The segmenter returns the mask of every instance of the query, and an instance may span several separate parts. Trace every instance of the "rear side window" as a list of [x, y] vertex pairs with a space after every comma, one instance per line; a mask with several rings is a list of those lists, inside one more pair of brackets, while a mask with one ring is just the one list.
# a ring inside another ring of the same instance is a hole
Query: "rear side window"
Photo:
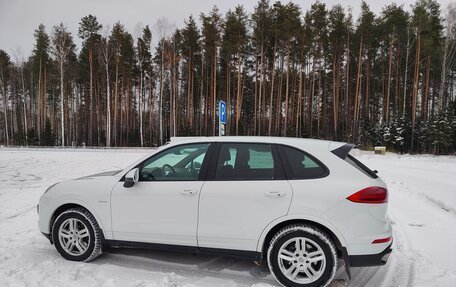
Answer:
[[215, 180], [270, 180], [276, 177], [278, 167], [277, 163], [274, 159], [273, 152], [271, 144], [257, 144], [235, 143], [221, 143], [220, 150], [215, 175]]
[[373, 171], [366, 166], [354, 157], [352, 155], [348, 154], [345, 159], [346, 161], [359, 170], [368, 176], [372, 178], [378, 178], [378, 175]]
[[295, 148], [284, 146], [279, 146], [280, 155], [286, 166], [288, 171], [288, 177], [291, 179], [307, 179], [326, 177], [329, 173], [326, 167], [320, 162], [315, 158], [301, 150]]

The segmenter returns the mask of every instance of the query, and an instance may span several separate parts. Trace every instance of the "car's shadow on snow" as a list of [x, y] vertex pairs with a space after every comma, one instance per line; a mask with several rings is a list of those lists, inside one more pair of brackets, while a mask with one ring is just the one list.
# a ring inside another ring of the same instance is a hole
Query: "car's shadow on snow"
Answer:
[[[198, 278], [205, 277], [210, 277], [232, 281], [238, 285], [252, 285], [256, 283], [268, 284], [272, 286], [279, 286], [264, 264], [258, 265], [251, 261], [241, 260], [229, 257], [216, 256], [165, 251], [120, 248], [118, 249], [112, 249], [106, 252], [98, 259], [92, 263], [103, 265], [108, 264], [154, 272], [172, 272], [182, 276]], [[339, 267], [336, 273], [335, 279], [330, 285], [331, 287], [342, 286], [364, 286], [377, 272], [379, 268], [352, 268], [352, 280], [349, 281], [344, 269], [343, 262], [339, 262]]]

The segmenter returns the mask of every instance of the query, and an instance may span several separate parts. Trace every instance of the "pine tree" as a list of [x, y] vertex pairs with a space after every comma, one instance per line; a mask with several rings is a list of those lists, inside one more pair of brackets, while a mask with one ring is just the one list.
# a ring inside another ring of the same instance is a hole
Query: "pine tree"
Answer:
[[[374, 22], [375, 16], [371, 11], [367, 3], [363, 1], [362, 3], [361, 10], [362, 10], [361, 15], [358, 21], [358, 25], [356, 33], [359, 40], [358, 57], [357, 64], [357, 72], [355, 94], [354, 102], [353, 125], [353, 140], [356, 136], [358, 131], [358, 122], [360, 114], [360, 106], [362, 89], [362, 71], [364, 50], [369, 49], [369, 43], [372, 38], [369, 31], [372, 31]], [[368, 86], [370, 81], [368, 69], [370, 66], [369, 58], [366, 65], [366, 91], [370, 91]], [[369, 104], [368, 94], [366, 92], [364, 102], [366, 106]], [[368, 111], [366, 114], [368, 115]], [[368, 53], [369, 56], [369, 50]]]
[[191, 15], [185, 23], [186, 24], [185, 28], [181, 30], [182, 36], [182, 41], [181, 45], [182, 55], [185, 61], [186, 69], [185, 67], [186, 81], [186, 97], [187, 101], [185, 110], [187, 116], [186, 118], [189, 134], [193, 134], [197, 131], [194, 128], [195, 116], [195, 112], [199, 102], [197, 95], [197, 85], [195, 85], [197, 70], [197, 60], [201, 55], [199, 43], [201, 36], [195, 21]]
[[4, 142], [8, 147], [9, 141], [8, 118], [8, 96], [7, 91], [9, 79], [9, 70], [11, 63], [9, 55], [3, 50], [0, 50], [0, 91], [3, 99], [4, 127]]
[[89, 145], [93, 144], [92, 134], [93, 130], [93, 62], [94, 58], [93, 53], [96, 46], [99, 43], [101, 36], [99, 33], [102, 27], [99, 23], [96, 17], [92, 15], [89, 15], [82, 18], [79, 24], [79, 37], [84, 40], [84, 45], [87, 46], [89, 58], [89, 68], [90, 72], [89, 81], [89, 126], [88, 130], [89, 134]]
[[115, 89], [114, 96], [114, 110], [113, 129], [114, 145], [117, 146], [119, 145], [119, 111], [120, 107], [119, 92], [119, 67], [121, 63], [121, 52], [123, 40], [124, 28], [118, 21], [113, 27], [109, 41], [109, 44], [112, 48], [114, 54], [115, 64], [115, 76], [114, 91]]
[[258, 90], [259, 90], [258, 95], [258, 135], [264, 134], [266, 126], [266, 93], [267, 85], [266, 87], [267, 79], [266, 69], [268, 58], [268, 52], [271, 48], [272, 36], [270, 32], [272, 28], [272, 13], [268, 0], [260, 0], [255, 8], [255, 10], [251, 17], [253, 24], [253, 35], [254, 47], [256, 50], [257, 58], [260, 58], [260, 70]]
[[348, 34], [345, 15], [344, 11], [341, 5], [335, 5], [329, 12], [329, 32], [330, 45], [329, 54], [332, 55], [332, 64], [331, 68], [332, 72], [332, 85], [333, 119], [334, 137], [337, 141], [338, 135], [340, 104], [341, 80], [343, 58], [344, 47], [347, 35]]
[[[246, 52], [248, 39], [247, 34], [247, 23], [248, 17], [242, 6], [236, 6], [234, 11], [230, 10], [227, 12], [224, 27], [224, 33], [222, 37], [222, 48], [226, 65], [227, 81], [226, 86], [231, 88], [231, 77], [227, 75], [236, 74], [236, 81], [235, 98], [233, 92], [233, 97], [235, 116], [234, 120], [235, 126], [235, 132], [237, 136], [239, 133], [239, 124], [241, 116], [242, 106], [242, 96], [243, 84], [242, 77], [246, 59]], [[228, 107], [227, 112], [228, 120], [231, 120], [230, 114], [231, 100], [230, 89], [227, 90], [227, 102]]]
[[54, 146], [56, 142], [56, 138], [51, 126], [51, 122], [49, 118], [46, 118], [44, 129], [42, 137], [42, 141], [41, 145], [46, 146]]
[[145, 97], [144, 84], [144, 78], [146, 74], [151, 68], [151, 53], [150, 49], [151, 37], [151, 31], [147, 25], [143, 30], [142, 37], [138, 38], [136, 50], [137, 50], [137, 60], [139, 68], [140, 73], [139, 86], [139, 106], [140, 130], [140, 142], [141, 146], [144, 146], [144, 137], [143, 118]]
[[61, 135], [61, 142], [62, 146], [65, 146], [65, 108], [66, 102], [64, 96], [64, 82], [65, 66], [68, 61], [68, 57], [70, 53], [74, 52], [75, 46], [72, 38], [71, 33], [68, 32], [66, 27], [65, 27], [62, 22], [59, 26], [54, 26], [53, 31], [52, 39], [53, 47], [53, 53], [58, 63], [58, 68], [60, 79], [60, 95]]
[[42, 134], [47, 116], [47, 70], [49, 63], [49, 54], [50, 42], [49, 37], [46, 32], [44, 25], [40, 24], [34, 35], [36, 43], [33, 51], [32, 56], [34, 68], [34, 75], [38, 76], [38, 87], [36, 103], [37, 109], [37, 120], [36, 118], [37, 126], [37, 130], [39, 138], [41, 144], [41, 134]]
[[206, 90], [205, 111], [205, 126], [204, 128], [206, 136], [208, 134], [209, 122], [210, 120], [212, 123], [212, 135], [215, 135], [216, 127], [216, 118], [215, 114], [217, 98], [217, 62], [218, 50], [221, 38], [221, 28], [222, 20], [218, 9], [215, 5], [207, 16], [203, 12], [200, 16], [202, 23], [202, 41], [206, 58], [205, 62], [207, 63], [206, 82], [207, 87]]

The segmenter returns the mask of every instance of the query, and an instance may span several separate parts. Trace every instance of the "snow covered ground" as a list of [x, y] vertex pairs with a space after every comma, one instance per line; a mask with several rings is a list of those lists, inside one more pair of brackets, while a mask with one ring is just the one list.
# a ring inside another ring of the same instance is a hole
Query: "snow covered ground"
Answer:
[[[0, 148], [0, 286], [175, 286], [247, 286], [264, 287], [277, 285], [271, 276], [253, 263], [224, 257], [205, 256], [155, 251], [133, 250], [116, 250], [108, 253], [91, 263], [77, 263], [64, 260], [39, 232], [37, 226], [36, 205], [45, 188], [55, 182], [99, 172], [122, 168], [145, 154], [147, 150], [123, 150], [19, 149]], [[337, 279], [331, 286], [456, 286], [456, 167], [456, 157], [413, 156], [388, 154], [384, 157], [361, 152], [356, 156], [373, 169], [379, 170], [379, 174], [388, 184], [390, 195], [389, 215], [394, 225], [394, 252], [386, 267], [352, 268], [353, 279], [349, 284], [341, 267], [337, 274]]]

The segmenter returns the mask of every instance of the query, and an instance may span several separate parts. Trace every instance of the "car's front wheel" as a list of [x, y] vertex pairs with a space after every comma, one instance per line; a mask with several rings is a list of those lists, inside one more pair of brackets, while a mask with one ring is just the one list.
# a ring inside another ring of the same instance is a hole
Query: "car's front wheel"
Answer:
[[337, 254], [334, 245], [329, 237], [323, 232], [314, 227], [305, 225], [293, 225], [281, 229], [272, 239], [269, 246], [267, 259], [270, 270], [278, 282], [284, 286], [303, 287], [326, 286], [330, 284], [335, 274], [337, 265]]
[[83, 261], [87, 262], [93, 260], [101, 254], [102, 248], [101, 237], [100, 235], [101, 231], [93, 215], [85, 209], [81, 208], [74, 208], [65, 211], [58, 216], [54, 222], [52, 230], [52, 239], [58, 252], [66, 259], [74, 261]]

